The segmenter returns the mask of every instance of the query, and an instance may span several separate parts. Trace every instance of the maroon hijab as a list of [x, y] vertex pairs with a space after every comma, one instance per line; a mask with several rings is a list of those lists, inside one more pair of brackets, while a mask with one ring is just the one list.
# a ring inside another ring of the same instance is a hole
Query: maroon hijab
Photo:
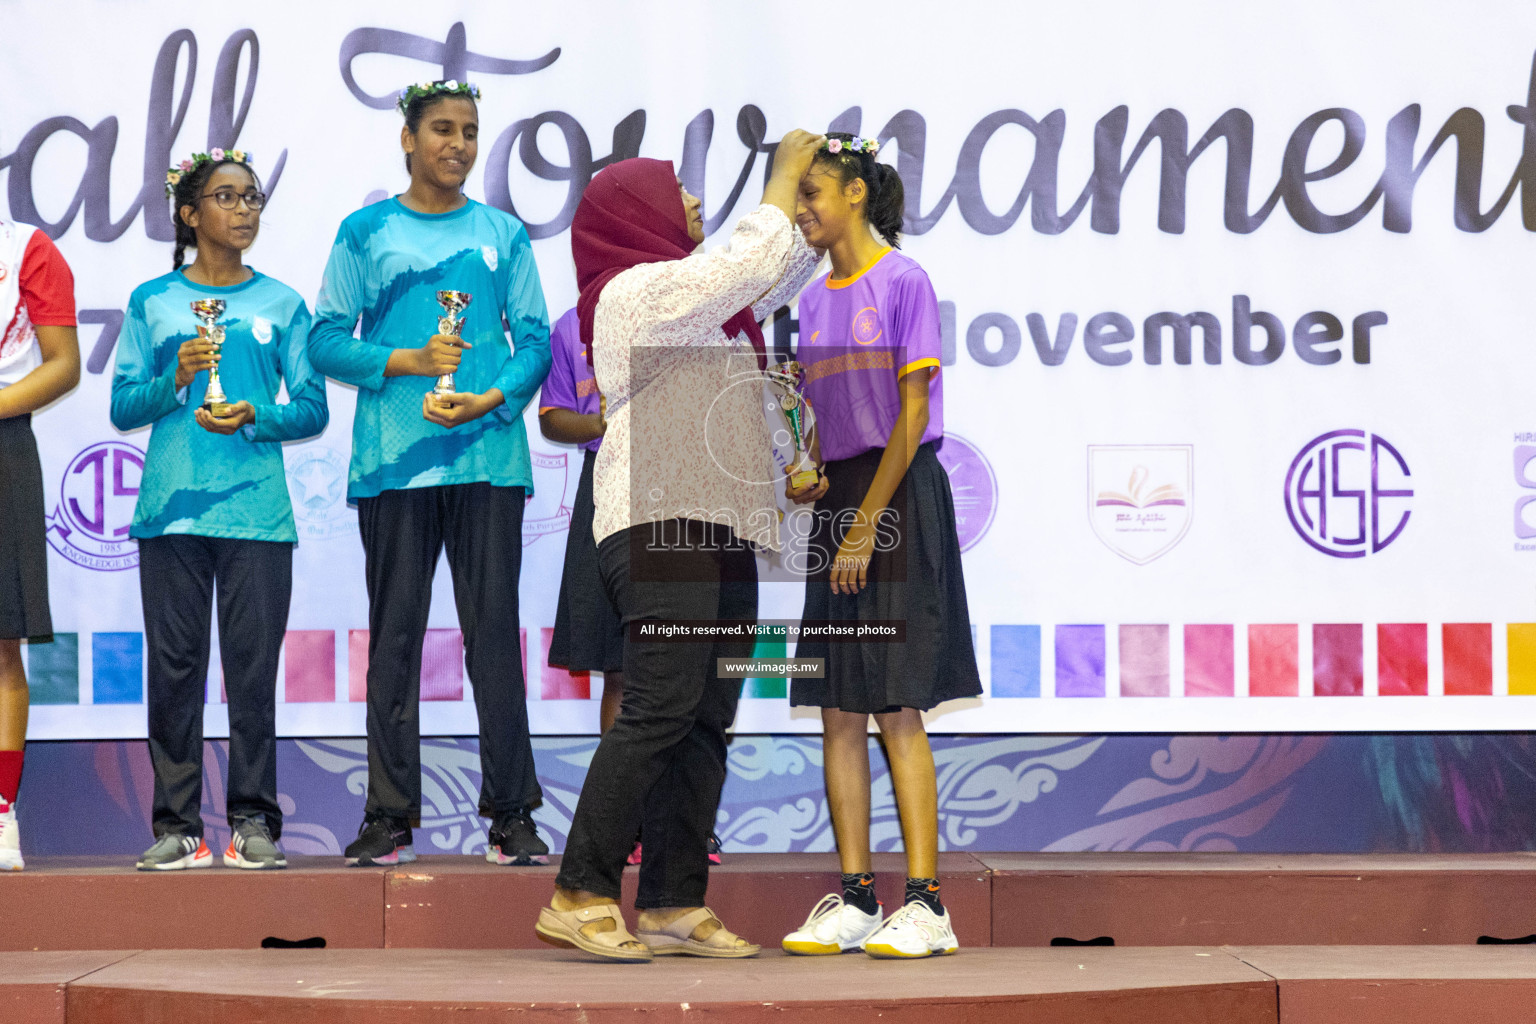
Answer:
[[[585, 190], [572, 221], [572, 245], [580, 294], [577, 306], [581, 340], [591, 365], [595, 314], [601, 292], [612, 278], [635, 265], [685, 258], [697, 247], [687, 232], [687, 219], [672, 162], [647, 158], [632, 158], [609, 166], [594, 177]], [[764, 337], [748, 306], [721, 325], [728, 337], [745, 334], [756, 352], [760, 370], [766, 366]]]

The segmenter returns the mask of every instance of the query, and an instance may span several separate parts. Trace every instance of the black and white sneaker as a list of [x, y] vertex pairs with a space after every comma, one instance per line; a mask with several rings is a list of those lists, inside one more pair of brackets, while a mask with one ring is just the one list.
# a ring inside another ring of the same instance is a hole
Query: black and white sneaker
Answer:
[[402, 819], [386, 817], [365, 818], [356, 840], [346, 847], [344, 854], [347, 866], [391, 866], [415, 861], [412, 831], [408, 823]]
[[535, 823], [527, 810], [497, 814], [489, 831], [486, 858], [488, 862], [500, 865], [530, 866], [547, 864], [549, 847], [540, 837]]

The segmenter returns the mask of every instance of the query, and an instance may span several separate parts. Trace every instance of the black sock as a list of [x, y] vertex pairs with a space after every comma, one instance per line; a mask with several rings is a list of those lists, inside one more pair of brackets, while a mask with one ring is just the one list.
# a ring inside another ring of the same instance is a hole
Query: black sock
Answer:
[[919, 901], [927, 905], [930, 910], [936, 915], [941, 915], [945, 912], [940, 899], [940, 886], [938, 878], [908, 878], [906, 883], [904, 904]]
[[852, 905], [864, 913], [872, 915], [879, 911], [874, 886], [874, 874], [866, 873], [842, 874], [842, 894], [845, 904]]

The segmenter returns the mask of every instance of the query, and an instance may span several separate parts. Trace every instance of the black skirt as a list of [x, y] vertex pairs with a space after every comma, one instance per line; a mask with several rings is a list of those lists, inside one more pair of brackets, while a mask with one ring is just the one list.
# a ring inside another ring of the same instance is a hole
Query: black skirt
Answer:
[[48, 600], [44, 497], [42, 470], [29, 414], [0, 419], [0, 639], [25, 639], [35, 643], [51, 642], [53, 633]]
[[593, 536], [595, 452], [587, 451], [584, 456], [580, 480], [568, 532], [563, 571], [549, 653], [549, 665], [573, 671], [621, 672], [623, 664], [623, 630], [619, 614], [608, 597], [599, 572], [597, 546]]
[[974, 650], [952, 496], [948, 479], [931, 442], [921, 445], [888, 507], [900, 515], [891, 522], [895, 543], [873, 553], [864, 588], [856, 594], [833, 594], [829, 584], [831, 563], [846, 528], [838, 513], [860, 508], [885, 450], [876, 449], [825, 465], [830, 490], [817, 505], [810, 551], [824, 553], [826, 565], [808, 578], [802, 620], [904, 621], [904, 642], [834, 642], [810, 638], [797, 644], [796, 656], [826, 658], [824, 679], [796, 679], [791, 683], [790, 703], [871, 714], [906, 708], [929, 710], [945, 701], [982, 694]]

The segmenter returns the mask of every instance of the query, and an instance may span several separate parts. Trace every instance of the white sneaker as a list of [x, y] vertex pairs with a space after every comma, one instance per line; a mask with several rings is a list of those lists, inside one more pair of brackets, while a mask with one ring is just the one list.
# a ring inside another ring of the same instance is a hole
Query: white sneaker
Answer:
[[23, 870], [24, 863], [20, 848], [19, 831], [14, 804], [7, 806], [0, 814], [0, 870], [17, 871]]
[[867, 914], [855, 906], [845, 903], [840, 894], [829, 894], [821, 899], [801, 927], [783, 939], [782, 948], [788, 953], [800, 955], [832, 955], [863, 948], [866, 940], [881, 929], [882, 917], [878, 910], [874, 915]]
[[935, 915], [924, 902], [916, 901], [907, 903], [887, 920], [884, 926], [864, 943], [865, 953], [876, 958], [918, 958], [955, 953], [958, 949], [958, 943], [951, 926], [950, 916], [946, 908], [942, 916]]

